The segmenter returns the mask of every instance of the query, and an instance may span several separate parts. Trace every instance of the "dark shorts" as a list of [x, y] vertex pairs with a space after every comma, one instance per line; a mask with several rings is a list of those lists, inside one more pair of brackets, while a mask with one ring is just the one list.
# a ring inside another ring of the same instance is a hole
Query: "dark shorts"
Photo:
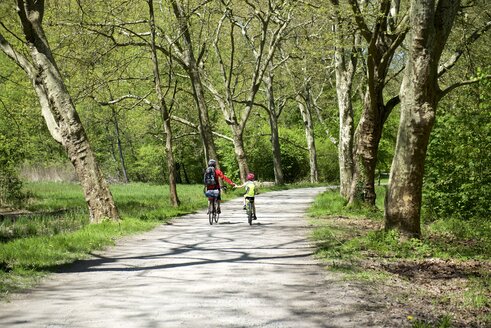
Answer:
[[245, 197], [246, 199], [247, 200], [251, 202], [251, 203], [255, 203], [254, 202], [255, 197]]

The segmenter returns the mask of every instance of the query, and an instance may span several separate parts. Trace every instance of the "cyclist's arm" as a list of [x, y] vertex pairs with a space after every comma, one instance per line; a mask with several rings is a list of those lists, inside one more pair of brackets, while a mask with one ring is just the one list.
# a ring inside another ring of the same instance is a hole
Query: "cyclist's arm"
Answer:
[[217, 175], [225, 181], [232, 186], [235, 186], [236, 184], [223, 174], [223, 172], [219, 170], [216, 170]]

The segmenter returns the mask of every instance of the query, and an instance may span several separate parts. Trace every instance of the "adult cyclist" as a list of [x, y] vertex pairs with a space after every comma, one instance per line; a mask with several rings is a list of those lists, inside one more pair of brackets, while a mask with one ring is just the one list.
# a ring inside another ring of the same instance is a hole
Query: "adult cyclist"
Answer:
[[[236, 184], [226, 176], [224, 174], [221, 170], [216, 167], [216, 160], [210, 159], [208, 163], [208, 167], [206, 172], [214, 172], [214, 175], [213, 179], [207, 179], [205, 172], [205, 183], [206, 191], [212, 190], [216, 190], [218, 194], [217, 198], [217, 202], [218, 206], [217, 213], [221, 213], [220, 205], [221, 197], [221, 187], [219, 182], [219, 178], [220, 178], [232, 186], [236, 188]], [[210, 184], [207, 180], [212, 181]]]

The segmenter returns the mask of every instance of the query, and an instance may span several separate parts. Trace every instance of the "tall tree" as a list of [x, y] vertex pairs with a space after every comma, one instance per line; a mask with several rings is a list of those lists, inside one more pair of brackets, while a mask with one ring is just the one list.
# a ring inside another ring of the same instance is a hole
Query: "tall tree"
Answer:
[[301, 93], [296, 96], [297, 105], [302, 116], [306, 138], [307, 143], [307, 147], [309, 151], [310, 180], [311, 183], [315, 183], [319, 182], [317, 159], [317, 151], [315, 143], [315, 133], [313, 119], [313, 106], [314, 108], [312, 93], [310, 87], [310, 83], [306, 83], [305, 88]]
[[2, 50], [22, 68], [27, 73], [33, 84], [40, 101], [47, 124], [54, 138], [62, 143], [74, 167], [82, 187], [89, 210], [91, 222], [99, 222], [105, 218], [119, 220], [119, 215], [107, 184], [98, 166], [86, 134], [72, 100], [68, 92], [51, 50], [42, 25], [45, 9], [44, 0], [17, 0], [17, 7], [18, 15], [32, 60], [32, 64], [11, 46], [4, 37], [0, 35], [0, 43]]
[[[379, 0], [371, 29], [366, 15], [362, 11], [363, 6], [360, 0], [349, 0], [358, 27], [362, 36], [367, 43], [366, 70], [367, 87], [364, 97], [364, 108], [356, 130], [354, 157], [355, 168], [350, 193], [350, 203], [356, 202], [359, 194], [363, 194], [363, 201], [371, 205], [375, 205], [375, 173], [379, 143], [382, 135], [383, 125], [394, 107], [399, 102], [392, 99], [386, 103], [384, 99], [384, 90], [389, 69], [393, 57], [396, 50], [403, 41], [407, 32], [406, 18], [399, 19], [399, 1], [385, 0]], [[363, 192], [360, 193], [360, 186]]]
[[154, 79], [155, 88], [157, 95], [159, 106], [159, 110], [162, 116], [165, 136], [165, 146], [167, 161], [167, 168], [170, 191], [170, 201], [173, 206], [178, 206], [180, 202], [178, 197], [176, 183], [176, 166], [173, 153], [172, 129], [170, 121], [170, 112], [167, 103], [166, 103], [161, 81], [158, 56], [155, 39], [156, 35], [155, 16], [154, 11], [153, 0], [147, 0], [149, 12], [150, 42], [152, 58]]
[[[285, 0], [276, 2], [269, 0], [258, 3], [247, 0], [245, 8], [242, 2], [226, 1], [222, 0], [222, 16], [217, 25], [214, 47], [221, 85], [216, 84], [212, 65], [202, 71], [206, 78], [206, 85], [218, 103], [226, 122], [230, 126], [234, 141], [234, 146], [241, 179], [245, 180], [248, 171], [248, 167], [244, 147], [244, 131], [261, 84], [264, 80], [274, 55], [286, 33], [291, 20], [291, 13], [294, 6], [288, 6], [292, 1]], [[283, 184], [280, 162], [278, 159], [279, 151], [275, 151], [275, 179], [278, 183]]]
[[271, 140], [273, 160], [273, 165], [275, 180], [275, 184], [280, 185], [284, 184], [284, 176], [281, 163], [281, 153], [279, 135], [279, 124], [278, 120], [284, 106], [284, 104], [279, 104], [275, 97], [275, 87], [274, 74], [275, 66], [271, 61], [268, 70], [263, 78], [265, 84], [267, 104], [265, 108], [268, 114], [271, 134]]
[[178, 48], [182, 63], [186, 63], [184, 67], [190, 79], [193, 89], [193, 93], [197, 106], [200, 125], [199, 126], [201, 136], [204, 146], [206, 160], [212, 158], [218, 161], [216, 147], [214, 141], [208, 113], [208, 109], [204, 92], [204, 88], [199, 70], [199, 60], [196, 56], [194, 47], [194, 43], [191, 35], [190, 16], [193, 11], [186, 12], [180, 2], [176, 0], [170, 0], [173, 12], [178, 22], [178, 29], [182, 43]]
[[440, 58], [444, 49], [460, 6], [460, 0], [411, 0], [410, 21], [412, 28], [410, 33], [409, 48], [409, 54], [400, 94], [401, 104], [401, 116], [395, 153], [391, 169], [388, 192], [386, 196], [385, 211], [385, 225], [386, 229], [396, 228], [409, 235], [419, 236], [421, 232], [420, 227], [420, 214], [424, 166], [430, 134], [435, 120], [436, 108], [442, 94], [438, 84], [438, 70]]
[[340, 175], [340, 193], [344, 198], [349, 198], [354, 172], [354, 156], [353, 152], [354, 142], [354, 113], [352, 99], [352, 93], [353, 83], [357, 65], [358, 32], [347, 29], [350, 21], [342, 15], [342, 11], [338, 0], [331, 0], [333, 7], [333, 31], [336, 40], [334, 54], [336, 82], [336, 90], [338, 103], [339, 119], [338, 156]]

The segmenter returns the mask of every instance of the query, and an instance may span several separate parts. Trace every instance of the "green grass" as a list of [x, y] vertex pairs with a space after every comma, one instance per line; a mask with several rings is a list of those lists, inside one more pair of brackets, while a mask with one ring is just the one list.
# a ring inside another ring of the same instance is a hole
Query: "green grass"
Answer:
[[28, 200], [27, 209], [31, 211], [43, 211], [48, 212], [63, 209], [81, 208], [85, 209], [86, 206], [82, 190], [79, 184], [73, 183], [41, 182], [34, 183], [26, 183], [24, 188], [26, 193], [32, 197]]
[[[428, 271], [428, 278], [435, 271], [436, 275], [447, 270], [451, 272], [457, 267], [455, 291], [438, 296], [432, 301], [436, 304], [445, 303], [451, 304], [452, 310], [461, 311], [467, 315], [467, 319], [491, 325], [491, 316], [485, 315], [491, 307], [491, 273], [488, 269], [491, 259], [491, 220], [469, 220], [465, 221], [445, 218], [422, 224], [422, 239], [407, 238], [395, 231], [384, 231], [383, 226], [383, 216], [382, 205], [385, 189], [380, 186], [377, 190], [377, 208], [357, 207], [348, 208], [344, 199], [335, 191], [329, 191], [318, 196], [309, 211], [314, 228], [311, 236], [317, 247], [316, 255], [325, 262], [330, 270], [343, 273], [346, 278], [361, 281], [366, 281], [384, 284], [399, 273], [404, 274], [408, 267], [416, 272]], [[413, 327], [451, 327], [452, 318], [441, 314], [432, 323], [420, 319], [412, 321]], [[407, 277], [402, 275], [404, 281], [414, 283], [409, 272]], [[439, 279], [427, 278], [430, 285], [436, 284]], [[430, 298], [425, 293], [423, 287], [422, 297]], [[391, 266], [395, 271], [383, 269]], [[475, 270], [477, 260], [481, 265]]]
[[320, 244], [319, 251], [327, 254], [354, 257], [365, 256], [361, 251], [369, 250], [383, 257], [422, 259], [430, 257], [435, 257], [445, 259], [457, 259], [461, 260], [474, 259], [491, 260], [491, 221], [481, 220], [469, 220], [465, 221], [454, 219], [443, 219], [426, 224], [422, 226], [422, 239], [404, 239], [395, 231], [387, 232], [381, 229], [373, 230], [358, 236], [353, 236], [352, 228], [327, 222], [322, 218], [331, 217], [343, 217], [355, 219], [369, 219], [383, 227], [382, 199], [385, 190], [381, 187], [377, 189], [377, 208], [360, 207], [348, 208], [344, 199], [335, 191], [329, 191], [320, 195], [309, 210], [312, 222], [318, 228], [314, 231], [313, 238]]
[[[38, 214], [0, 221], [0, 298], [6, 297], [9, 293], [32, 286], [43, 276], [60, 266], [87, 257], [93, 250], [99, 250], [114, 244], [115, 240], [123, 236], [147, 231], [175, 217], [194, 212], [207, 206], [207, 202], [201, 185], [179, 185], [177, 190], [182, 204], [177, 208], [170, 205], [168, 186], [132, 183], [111, 186], [112, 193], [122, 218], [121, 222], [105, 222], [93, 225], [89, 224], [88, 213], [81, 188], [78, 184], [66, 183], [42, 182], [44, 183], [26, 183], [25, 188], [30, 198], [26, 209]], [[224, 200], [240, 196], [240, 190], [223, 193]]]
[[[377, 196], [375, 208], [363, 206], [357, 206], [347, 207], [347, 201], [339, 195], [339, 190], [335, 189], [333, 190], [329, 190], [317, 197], [314, 203], [309, 210], [309, 214], [313, 217], [320, 217], [334, 215], [338, 216], [359, 217], [367, 217], [381, 220], [383, 217], [383, 212], [379, 209], [383, 209], [383, 197]], [[384, 192], [384, 187], [377, 187], [378, 195]]]

